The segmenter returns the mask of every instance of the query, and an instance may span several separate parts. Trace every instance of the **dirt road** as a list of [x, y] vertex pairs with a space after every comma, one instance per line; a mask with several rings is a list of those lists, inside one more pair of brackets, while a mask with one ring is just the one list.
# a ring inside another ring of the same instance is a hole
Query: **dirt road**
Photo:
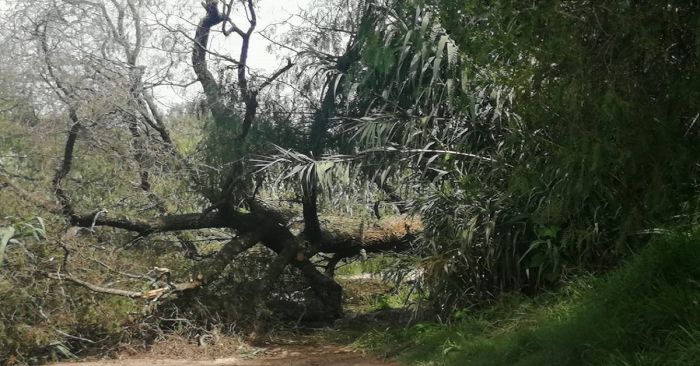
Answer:
[[154, 366], [185, 366], [189, 365], [198, 366], [401, 366], [396, 361], [382, 360], [353, 352], [343, 347], [331, 346], [300, 346], [298, 347], [287, 347], [273, 350], [265, 356], [259, 358], [235, 357], [206, 360], [135, 358], [120, 360], [111, 360], [71, 363], [58, 363], [53, 366], [139, 366], [143, 365]]

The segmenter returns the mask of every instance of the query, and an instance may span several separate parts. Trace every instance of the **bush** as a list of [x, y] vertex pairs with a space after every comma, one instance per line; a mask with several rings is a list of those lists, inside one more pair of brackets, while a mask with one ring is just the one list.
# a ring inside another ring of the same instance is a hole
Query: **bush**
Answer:
[[619, 270], [599, 279], [580, 279], [558, 294], [541, 297], [534, 300], [519, 296], [504, 297], [498, 304], [486, 311], [477, 314], [461, 313], [454, 324], [447, 326], [424, 324], [400, 331], [371, 334], [359, 342], [359, 346], [373, 344], [375, 349], [384, 348], [403, 355], [412, 362], [432, 360], [437, 365], [458, 365], [462, 366], [489, 365], [687, 365], [697, 361], [700, 352], [700, 233], [674, 235], [657, 240]]

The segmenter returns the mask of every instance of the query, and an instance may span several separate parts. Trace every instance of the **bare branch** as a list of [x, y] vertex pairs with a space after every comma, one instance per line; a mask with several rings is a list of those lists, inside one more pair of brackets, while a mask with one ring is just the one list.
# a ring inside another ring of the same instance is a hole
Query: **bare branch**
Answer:
[[287, 60], [287, 65], [286, 65], [277, 71], [271, 76], [261, 84], [258, 90], [262, 90], [268, 86], [287, 71], [293, 67], [294, 65], [290, 59]]
[[201, 287], [203, 284], [201, 279], [195, 279], [191, 282], [176, 284], [171, 284], [165, 287], [160, 288], [143, 292], [137, 291], [132, 291], [112, 288], [104, 287], [87, 282], [68, 274], [54, 273], [47, 273], [46, 276], [51, 279], [70, 282], [76, 285], [84, 287], [93, 292], [106, 294], [126, 297], [134, 299], [157, 300], [165, 297], [171, 294], [195, 289]]

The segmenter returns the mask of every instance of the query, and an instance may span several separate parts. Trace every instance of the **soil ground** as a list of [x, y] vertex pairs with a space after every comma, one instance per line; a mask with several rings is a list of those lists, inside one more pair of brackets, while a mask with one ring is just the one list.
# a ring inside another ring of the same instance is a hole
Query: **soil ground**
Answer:
[[262, 355], [258, 358], [245, 357], [241, 356], [203, 360], [194, 357], [194, 359], [178, 359], [139, 357], [116, 360], [106, 360], [72, 363], [58, 363], [53, 366], [138, 366], [142, 365], [159, 366], [183, 366], [187, 365], [202, 366], [401, 366], [397, 362], [390, 360], [383, 360], [353, 352], [348, 348], [332, 345], [325, 346], [289, 346], [273, 347], [263, 350]]
[[[184, 366], [188, 365], [201, 366], [401, 366], [398, 362], [362, 354], [354, 351], [350, 345], [361, 332], [361, 328], [376, 326], [384, 321], [379, 316], [363, 315], [375, 298], [387, 292], [391, 288], [379, 279], [367, 274], [356, 276], [344, 276], [341, 280], [346, 290], [346, 308], [360, 317], [350, 317], [338, 323], [332, 328], [320, 328], [297, 331], [279, 329], [272, 333], [268, 343], [264, 346], [254, 347], [237, 338], [214, 333], [208, 338], [206, 346], [201, 346], [192, 340], [176, 335], [168, 336], [150, 345], [147, 350], [125, 348], [117, 352], [115, 359], [84, 359], [79, 362], [65, 362], [51, 364], [55, 366]], [[393, 312], [387, 311], [388, 316]]]

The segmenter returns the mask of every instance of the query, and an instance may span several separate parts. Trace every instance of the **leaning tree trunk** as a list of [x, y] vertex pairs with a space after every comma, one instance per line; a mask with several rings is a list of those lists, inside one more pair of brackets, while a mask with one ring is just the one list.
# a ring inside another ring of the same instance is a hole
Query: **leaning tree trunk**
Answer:
[[[267, 275], [260, 282], [256, 303], [259, 307], [263, 305], [273, 283], [277, 281], [286, 266], [291, 264], [300, 269], [328, 310], [335, 317], [342, 315], [342, 293], [340, 285], [317, 270], [304, 253], [302, 239], [294, 236], [288, 229], [278, 213], [263, 205], [251, 201], [251, 217], [241, 218], [227, 194], [231, 187], [222, 187], [223, 196], [216, 208], [230, 216], [238, 216], [238, 220], [233, 220], [230, 225], [240, 233], [252, 233], [265, 245], [277, 253], [277, 258], [271, 263]], [[203, 88], [207, 102], [216, 124], [226, 124], [234, 120], [233, 111], [225, 106], [220, 92], [221, 88], [208, 68], [206, 59], [211, 28], [221, 24], [224, 33], [234, 32], [240, 36], [242, 43], [239, 58], [237, 62], [238, 74], [238, 87], [245, 109], [242, 123], [237, 138], [241, 140], [245, 139], [254, 122], [258, 106], [257, 97], [260, 88], [265, 87], [291, 67], [291, 63], [276, 72], [257, 89], [250, 85], [246, 75], [250, 38], [256, 26], [256, 14], [251, 0], [246, 3], [250, 17], [248, 30], [241, 29], [228, 17], [233, 3], [229, 3], [222, 13], [216, 1], [205, 1], [204, 6], [206, 14], [201, 20], [196, 31], [192, 56], [193, 68]], [[309, 227], [315, 232], [314, 239], [320, 239], [320, 230], [317, 217], [314, 211], [313, 217], [317, 220]], [[309, 210], [305, 205], [305, 213]]]

